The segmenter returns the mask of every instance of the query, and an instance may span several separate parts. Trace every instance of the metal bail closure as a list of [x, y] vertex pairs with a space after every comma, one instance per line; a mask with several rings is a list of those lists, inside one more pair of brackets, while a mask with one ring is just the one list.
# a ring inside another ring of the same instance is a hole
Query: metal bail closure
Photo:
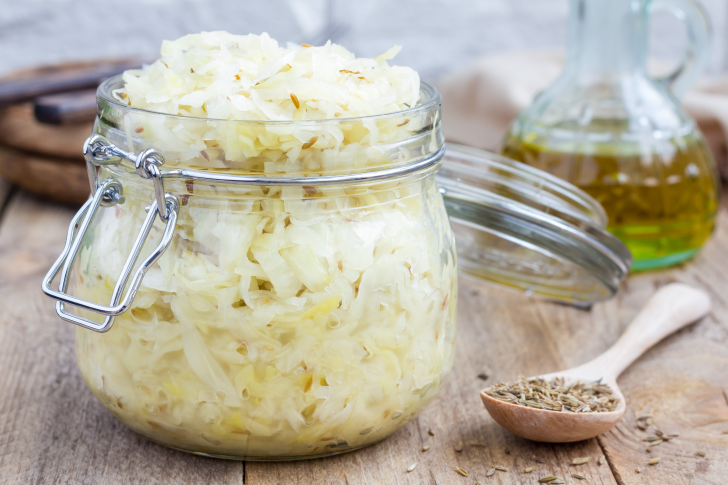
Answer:
[[[162, 255], [170, 245], [176, 225], [179, 209], [178, 199], [173, 195], [162, 192], [163, 209], [158, 209], [159, 197], [149, 206], [149, 210], [141, 229], [135, 240], [130, 254], [123, 267], [119, 278], [114, 288], [109, 306], [94, 303], [67, 294], [69, 275], [91, 222], [100, 205], [111, 207], [123, 199], [122, 185], [111, 177], [100, 184], [93, 197], [86, 202], [74, 217], [70, 224], [64, 249], [42, 282], [43, 291], [49, 296], [57, 300], [56, 311], [61, 318], [83, 327], [99, 332], [105, 332], [109, 330], [116, 316], [120, 315], [129, 309], [144, 276], [148, 270]], [[145, 259], [134, 274], [125, 297], [119, 302], [132, 270], [148, 235], [158, 214], [163, 214], [166, 225], [162, 238], [155, 250]], [[92, 311], [106, 316], [102, 324], [68, 313], [65, 309], [66, 303], [82, 309]], [[62, 267], [58, 292], [52, 289], [50, 285], [53, 279]], [[80, 228], [78, 223], [83, 218]]]

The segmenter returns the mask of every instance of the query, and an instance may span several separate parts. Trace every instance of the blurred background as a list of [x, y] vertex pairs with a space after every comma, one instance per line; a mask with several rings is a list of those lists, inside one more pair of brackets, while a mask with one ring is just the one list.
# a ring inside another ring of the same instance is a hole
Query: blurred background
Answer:
[[[102, 2], [90, 0], [1, 0], [0, 8], [0, 76], [19, 69], [71, 61], [120, 57], [157, 58], [161, 41], [205, 30], [224, 30], [238, 34], [267, 32], [282, 43], [288, 41], [318, 44], [330, 39], [345, 46], [358, 56], [373, 57], [397, 43], [405, 47], [396, 59], [396, 64], [408, 65], [419, 71], [424, 80], [432, 81], [480, 56], [497, 52], [531, 49], [562, 49], [565, 37], [567, 0], [370, 0], [357, 2], [346, 0], [278, 0], [256, 1], [224, 0], [113, 0]], [[667, 14], [656, 14], [651, 27], [651, 55], [672, 62], [681, 57], [685, 43], [685, 30], [677, 19]], [[711, 19], [716, 32], [709, 73], [716, 74], [728, 71], [728, 0], [701, 0]]]
[[[511, 122], [562, 70], [569, 0], [370, 0], [357, 2], [346, 0], [270, 0], [264, 1], [210, 0], [0, 0], [0, 77], [10, 78], [0, 84], [0, 174], [7, 182], [58, 201], [81, 205], [89, 193], [81, 147], [90, 132], [96, 111], [95, 88], [101, 80], [123, 70], [158, 58], [162, 41], [204, 31], [223, 30], [238, 34], [267, 32], [283, 46], [288, 42], [321, 45], [330, 40], [343, 45], [359, 57], [375, 57], [395, 45], [404, 47], [391, 64], [410, 66], [419, 72], [422, 79], [435, 85], [443, 95], [442, 119], [448, 141], [496, 151]], [[693, 0], [704, 8], [713, 28], [712, 49], [702, 80], [681, 100], [688, 113], [696, 119], [727, 179], [728, 173], [728, 0]], [[679, 15], [657, 12], [649, 16], [649, 55], [652, 74], [673, 72], [686, 56], [689, 37]], [[64, 85], [71, 78], [75, 86]]]

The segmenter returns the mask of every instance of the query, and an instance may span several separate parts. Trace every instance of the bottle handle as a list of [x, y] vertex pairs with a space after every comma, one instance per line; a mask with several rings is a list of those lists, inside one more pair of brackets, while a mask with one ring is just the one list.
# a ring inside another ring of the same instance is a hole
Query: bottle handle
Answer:
[[702, 6], [695, 0], [654, 0], [650, 5], [650, 14], [659, 11], [667, 11], [685, 23], [688, 35], [688, 46], [682, 62], [678, 68], [670, 74], [656, 79], [671, 90], [675, 97], [681, 98], [702, 74], [708, 64], [710, 53], [710, 44], [712, 37], [712, 28], [708, 15]]

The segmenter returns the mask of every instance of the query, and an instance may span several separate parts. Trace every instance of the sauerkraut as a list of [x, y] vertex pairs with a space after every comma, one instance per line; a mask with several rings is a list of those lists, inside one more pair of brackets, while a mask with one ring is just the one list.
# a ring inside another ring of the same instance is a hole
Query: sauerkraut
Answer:
[[[271, 459], [320, 456], [356, 448], [381, 439], [411, 419], [436, 395], [452, 365], [455, 327], [456, 267], [453, 235], [431, 170], [385, 181], [344, 186], [317, 186], [315, 176], [307, 186], [241, 186], [203, 183], [197, 180], [165, 181], [165, 189], [181, 198], [179, 220], [171, 247], [145, 277], [130, 310], [118, 317], [108, 333], [99, 334], [80, 328], [77, 332], [77, 357], [82, 374], [95, 395], [122, 421], [151, 439], [179, 449], [220, 456]], [[202, 130], [199, 120], [153, 116], [126, 106], [105, 126], [103, 116], [95, 130], [136, 150], [140, 145], [162, 147], [166, 164], [187, 166], [183, 153], [216, 150], [221, 165], [233, 173], [249, 172], [254, 157], [282, 157], [295, 148], [280, 141], [298, 130], [339, 129], [343, 136], [336, 146], [302, 148], [352, 167], [370, 164], [372, 153], [381, 153], [377, 163], [402, 164], [401, 158], [382, 157], [380, 138], [357, 135], [325, 120], [307, 126], [260, 124], [260, 133], [276, 132], [276, 140], [247, 157], [230, 148], [230, 133], [240, 133], [237, 121], [214, 122], [203, 147], [190, 149], [191, 134]], [[153, 196], [151, 182], [135, 175], [130, 167], [103, 167], [102, 178], [115, 177], [123, 183], [126, 203], [98, 210], [73, 273], [74, 292], [86, 300], [107, 302]], [[410, 144], [398, 151], [404, 158], [431, 153], [441, 145], [437, 104], [428, 115], [362, 121], [374, 132], [381, 127]], [[186, 38], [165, 47], [172, 59], [191, 57], [202, 37]], [[149, 234], [147, 249], [157, 244], [163, 228], [159, 222]], [[229, 50], [228, 38], [215, 32], [214, 39], [224, 38], [211, 50]], [[248, 36], [249, 45], [268, 43], [268, 38]], [[382, 62], [353, 59], [365, 66]], [[127, 84], [128, 99], [135, 99]], [[319, 174], [330, 173], [319, 165]]]
[[[163, 45], [161, 59], [143, 69], [124, 72], [122, 85], [113, 87], [109, 95], [124, 105], [143, 109], [129, 110], [119, 121], [125, 133], [124, 144], [130, 152], [151, 146], [165, 154], [165, 166], [220, 170], [233, 173], [298, 174], [310, 175], [350, 173], [408, 163], [412, 157], [423, 155], [422, 146], [427, 146], [427, 152], [436, 150], [443, 143], [438, 111], [422, 110], [419, 75], [411, 68], [388, 65], [387, 60], [393, 58], [400, 47], [394, 47], [376, 59], [357, 58], [341, 46], [329, 43], [319, 47], [281, 47], [266, 35], [235, 36], [224, 32], [210, 32], [187, 36]], [[175, 116], [159, 116], [156, 112]]]
[[415, 105], [419, 99], [420, 83], [418, 73], [409, 67], [389, 66], [387, 60], [394, 58], [402, 47], [396, 46], [374, 59], [357, 58], [342, 46], [330, 42], [320, 47], [294, 45], [284, 48], [266, 34], [233, 35], [226, 32], [205, 32], [186, 36], [174, 41], [163, 41], [160, 59], [143, 69], [127, 71], [124, 75], [125, 86], [117, 91], [116, 95], [133, 107], [169, 114], [224, 119], [293, 121], [360, 117], [400, 111]]

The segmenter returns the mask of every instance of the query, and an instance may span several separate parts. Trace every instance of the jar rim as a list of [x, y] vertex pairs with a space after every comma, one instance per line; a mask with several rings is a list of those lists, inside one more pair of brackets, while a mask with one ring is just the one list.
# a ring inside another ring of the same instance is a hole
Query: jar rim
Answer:
[[120, 101], [112, 95], [112, 91], [123, 86], [122, 73], [104, 81], [97, 89], [97, 104], [102, 100], [106, 103], [111, 104], [120, 109], [182, 120], [201, 120], [230, 123], [275, 126], [295, 126], [299, 127], [312, 126], [334, 122], [339, 123], [378, 121], [405, 116], [410, 116], [433, 108], [442, 104], [442, 96], [435, 87], [425, 81], [420, 81], [420, 95], [427, 98], [421, 102], [419, 100], [417, 105], [407, 109], [383, 114], [354, 117], [327, 118], [312, 120], [265, 120], [212, 118], [171, 114], [131, 106]]

